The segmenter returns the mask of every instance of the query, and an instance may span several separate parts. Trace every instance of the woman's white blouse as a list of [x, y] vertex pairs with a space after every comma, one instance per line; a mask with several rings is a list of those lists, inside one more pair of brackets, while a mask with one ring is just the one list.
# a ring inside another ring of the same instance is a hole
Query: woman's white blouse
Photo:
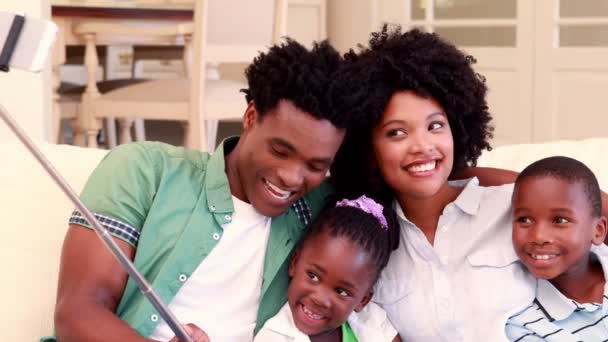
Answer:
[[395, 205], [401, 228], [400, 248], [394, 252], [377, 285], [374, 300], [383, 307], [404, 341], [506, 341], [505, 324], [508, 317], [528, 305], [534, 299], [535, 281], [518, 260], [513, 248], [511, 237], [511, 204], [512, 184], [496, 187], [480, 187], [476, 178], [452, 186], [466, 186], [457, 199], [446, 207], [439, 221], [435, 237], [434, 246], [429, 243], [422, 231], [408, 220], [396, 201]]

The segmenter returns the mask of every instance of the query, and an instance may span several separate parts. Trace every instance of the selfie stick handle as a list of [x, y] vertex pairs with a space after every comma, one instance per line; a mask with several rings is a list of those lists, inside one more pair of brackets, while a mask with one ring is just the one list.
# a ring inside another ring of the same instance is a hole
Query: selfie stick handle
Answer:
[[0, 53], [0, 71], [9, 72], [9, 64], [19, 37], [21, 33], [25, 20], [24, 16], [15, 15], [12, 22], [5, 42], [1, 52]]
[[182, 341], [187, 342], [192, 342], [192, 340], [172, 313], [162, 301], [158, 295], [136, 268], [131, 261], [123, 252], [113, 239], [110, 233], [100, 224], [92, 213], [83, 203], [63, 178], [23, 131], [9, 115], [3, 106], [0, 104], [0, 116], [8, 126], [33, 155], [55, 182], [74, 204], [92, 226], [103, 242], [124, 268], [135, 282], [143, 294], [151, 303], [178, 338]]

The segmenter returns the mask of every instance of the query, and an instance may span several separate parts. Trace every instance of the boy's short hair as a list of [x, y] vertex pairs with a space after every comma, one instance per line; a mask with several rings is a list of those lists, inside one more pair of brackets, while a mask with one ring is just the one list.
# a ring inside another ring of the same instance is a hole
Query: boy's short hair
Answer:
[[592, 171], [583, 163], [575, 159], [563, 156], [553, 156], [536, 161], [525, 168], [518, 176], [515, 183], [515, 188], [524, 179], [532, 177], [553, 177], [571, 183], [581, 183], [586, 194], [591, 213], [595, 218], [600, 217], [602, 213], [602, 208], [601, 191], [597, 179]]

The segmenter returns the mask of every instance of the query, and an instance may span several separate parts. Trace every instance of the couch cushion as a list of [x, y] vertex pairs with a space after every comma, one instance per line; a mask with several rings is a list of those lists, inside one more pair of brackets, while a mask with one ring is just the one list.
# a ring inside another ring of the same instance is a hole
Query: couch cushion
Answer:
[[[0, 142], [0, 155], [3, 159], [3, 165], [0, 169], [0, 187], [3, 195], [0, 199], [0, 208], [2, 220], [3, 245], [0, 249], [0, 260], [4, 274], [1, 294], [3, 302], [0, 318], [3, 328], [2, 337], [7, 340], [20, 341], [36, 341], [40, 336], [51, 334], [53, 327], [52, 322], [58, 274], [60, 250], [67, 227], [67, 220], [74, 206], [24, 147], [14, 140], [8, 141]], [[64, 145], [55, 145], [39, 143], [41, 149], [78, 194], [89, 175], [106, 152], [102, 150], [88, 149]]]
[[502, 146], [483, 154], [478, 161], [478, 166], [487, 166], [520, 171], [532, 162], [546, 157], [560, 155], [574, 158], [586, 164], [595, 174], [601, 187], [604, 191], [608, 191], [608, 138], [592, 138], [578, 141], [570, 140], [564, 140], [551, 142], [540, 144], [523, 144]]

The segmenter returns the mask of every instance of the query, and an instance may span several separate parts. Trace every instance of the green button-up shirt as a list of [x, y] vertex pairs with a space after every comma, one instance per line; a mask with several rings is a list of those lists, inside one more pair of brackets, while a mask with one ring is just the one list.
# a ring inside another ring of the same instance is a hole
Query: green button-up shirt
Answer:
[[[234, 210], [229, 184], [225, 171], [225, 152], [229, 152], [236, 144], [239, 138], [230, 138], [223, 142], [213, 154], [163, 144], [150, 142], [121, 145], [108, 154], [92, 174], [81, 195], [82, 200], [96, 215], [101, 222], [113, 235], [126, 241], [136, 248], [134, 263], [154, 288], [165, 303], [170, 303], [180, 288], [221, 239], [223, 232], [222, 225], [228, 223]], [[288, 211], [273, 219], [265, 257], [261, 294], [257, 317], [256, 333], [268, 319], [277, 313], [286, 301], [289, 278], [287, 272], [289, 256], [303, 233], [306, 220], [318, 215], [330, 186], [324, 184], [308, 194]], [[150, 336], [159, 322], [158, 313], [139, 291], [135, 283], [129, 279], [116, 313], [143, 336]], [[76, 211], [69, 222], [90, 226]]]

